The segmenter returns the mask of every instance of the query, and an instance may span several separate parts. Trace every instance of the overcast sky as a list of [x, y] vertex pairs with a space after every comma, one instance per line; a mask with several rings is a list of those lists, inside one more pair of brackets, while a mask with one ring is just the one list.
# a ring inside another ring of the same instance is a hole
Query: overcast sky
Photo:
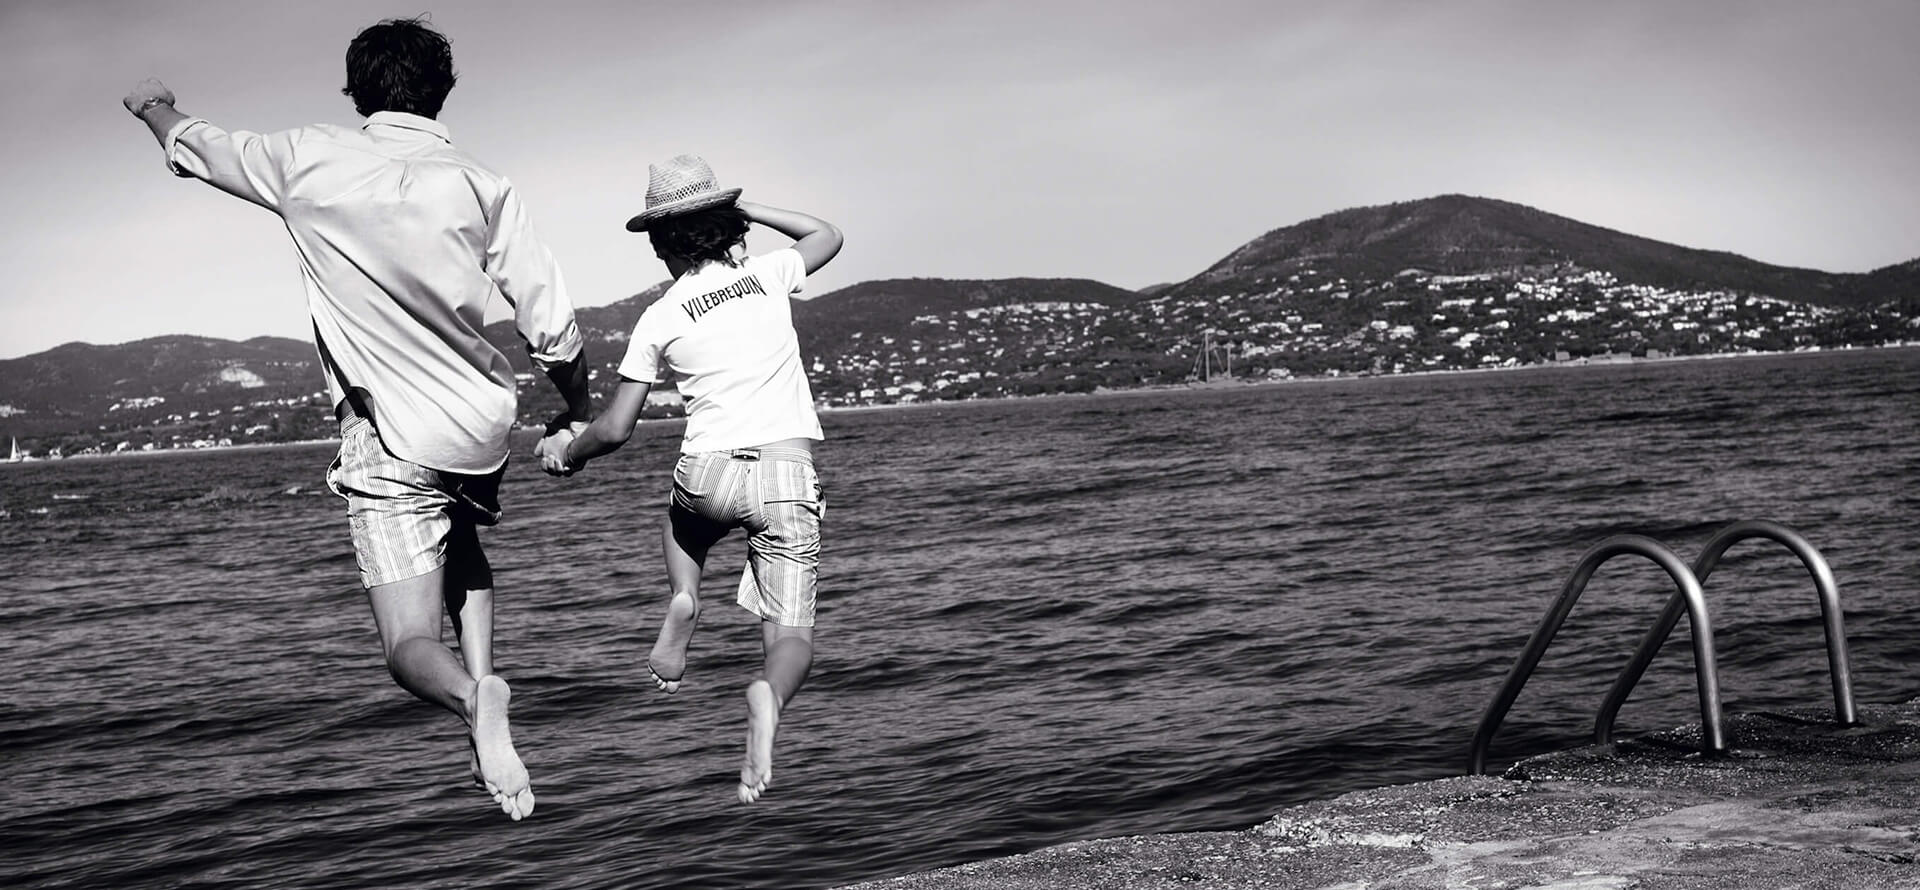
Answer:
[[340, 89], [345, 45], [364, 24], [423, 11], [451, 38], [461, 79], [442, 116], [456, 143], [515, 181], [562, 263], [577, 305], [620, 300], [666, 277], [643, 240], [621, 226], [643, 203], [647, 162], [698, 152], [752, 200], [814, 212], [846, 230], [848, 248], [809, 285], [811, 294], [887, 277], [1088, 277], [1130, 288], [1189, 277], [1260, 233], [1339, 209], [1456, 192], [1500, 198], [1627, 232], [1785, 265], [1858, 272], [1920, 256], [1919, 2], [1905, 0], [1614, 2], [1228, 2], [732, 2], [359, 2], [0, 0], [0, 108], [5, 110], [0, 358], [76, 340], [107, 344], [163, 334], [308, 336], [294, 256], [271, 214], [164, 171], [158, 147], [118, 101], [135, 81], [157, 75], [175, 90], [182, 110], [230, 128], [263, 131], [358, 120]]

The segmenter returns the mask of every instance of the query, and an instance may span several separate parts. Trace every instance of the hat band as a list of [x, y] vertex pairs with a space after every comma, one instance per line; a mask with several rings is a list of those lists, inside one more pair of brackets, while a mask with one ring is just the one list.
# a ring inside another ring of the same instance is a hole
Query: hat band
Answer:
[[689, 184], [663, 194], [648, 194], [648, 206], [650, 207], [682, 200], [699, 194], [717, 191], [716, 184], [709, 181]]

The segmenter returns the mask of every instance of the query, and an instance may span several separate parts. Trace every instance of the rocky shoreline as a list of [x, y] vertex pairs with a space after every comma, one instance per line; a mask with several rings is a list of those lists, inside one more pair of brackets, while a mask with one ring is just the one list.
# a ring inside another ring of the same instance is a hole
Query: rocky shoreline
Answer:
[[1067, 844], [1021, 855], [851, 886], [845, 890], [1071, 890], [1079, 888], [1264, 888], [1272, 890], [1782, 890], [1789, 888], [1920, 888], [1920, 701], [1863, 707], [1854, 727], [1835, 726], [1829, 712], [1813, 710], [1730, 716], [1728, 727], [1734, 750], [1728, 757], [1707, 759], [1698, 754], [1698, 727], [1689, 725], [1611, 746], [1589, 746], [1523, 760], [1500, 777], [1466, 776], [1355, 792], [1290, 808], [1251, 830], [1104, 839]]

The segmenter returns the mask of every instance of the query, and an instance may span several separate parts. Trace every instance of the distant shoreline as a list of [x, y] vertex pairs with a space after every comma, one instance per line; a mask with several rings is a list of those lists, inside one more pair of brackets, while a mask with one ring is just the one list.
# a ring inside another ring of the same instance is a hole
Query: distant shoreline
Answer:
[[293, 440], [281, 442], [260, 442], [209, 446], [142, 450], [130, 449], [125, 451], [70, 455], [57, 458], [37, 456], [18, 462], [0, 461], [0, 467], [21, 466], [32, 464], [58, 464], [73, 461], [173, 456], [319, 445], [336, 444], [341, 440], [337, 437], [328, 438]]
[[[1807, 357], [1920, 348], [1920, 343], [1901, 343], [1892, 345], [1770, 352], [1721, 353], [1638, 358], [1583, 359], [1502, 367], [1409, 371], [1397, 373], [1243, 380], [1205, 384], [1160, 384], [1097, 390], [1087, 393], [1051, 393], [1027, 396], [1011, 395], [980, 398], [846, 406], [818, 406], [821, 415], [832, 415], [990, 404], [1018, 401], [1226, 392], [1298, 385], [1335, 384], [1444, 376], [1563, 370], [1588, 370], [1700, 361]], [[61, 458], [37, 457], [18, 462], [0, 461], [0, 467], [110, 458], [166, 456], [331, 444], [341, 441], [336, 437], [278, 442], [251, 443], [193, 448], [174, 448], [65, 456]], [[648, 424], [676, 422], [685, 418], [661, 418], [642, 422]], [[536, 429], [540, 426], [515, 426], [514, 432]]]
[[1086, 393], [1050, 393], [1030, 396], [1014, 395], [962, 400], [932, 400], [907, 403], [822, 407], [817, 410], [824, 414], [857, 413], [887, 410], [985, 404], [1013, 401], [1243, 391], [1250, 389], [1298, 385], [1343, 384], [1361, 381], [1384, 381], [1414, 378], [1520, 372], [1605, 369], [1696, 361], [1789, 358], [1913, 349], [1920, 349], [1920, 343], [1902, 343], [1894, 345], [1768, 352], [1721, 353], [1640, 358], [1584, 359], [1501, 367], [1425, 370], [1383, 374], [1297, 377], [1277, 379], [1243, 380], [1205, 384], [1157, 384], [1122, 388], [1100, 389]]

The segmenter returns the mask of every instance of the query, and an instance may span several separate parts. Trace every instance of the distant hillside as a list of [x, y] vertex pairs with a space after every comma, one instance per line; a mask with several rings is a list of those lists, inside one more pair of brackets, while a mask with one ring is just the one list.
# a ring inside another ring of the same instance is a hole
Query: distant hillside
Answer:
[[[814, 298], [793, 301], [795, 324], [803, 353], [809, 356], [837, 352], [857, 332], [886, 336], [903, 331], [918, 317], [978, 308], [1043, 303], [1066, 303], [1120, 306], [1135, 303], [1146, 295], [1086, 279], [1022, 279], [988, 280], [902, 279], [861, 283]], [[580, 309], [577, 318], [587, 344], [591, 364], [602, 372], [601, 380], [610, 380], [625, 353], [632, 329], [645, 309], [663, 294], [671, 282], [662, 282], [641, 293], [609, 305]], [[487, 326], [485, 337], [508, 356], [517, 371], [532, 370], [511, 323], [503, 321]], [[558, 410], [559, 404], [550, 389], [541, 384], [523, 392], [529, 402], [525, 413], [538, 417]]]
[[1095, 303], [1110, 306], [1130, 305], [1142, 299], [1144, 295], [1088, 279], [1037, 279], [959, 280], [916, 278], [866, 282], [795, 303], [794, 316], [803, 352], [810, 353], [845, 340], [855, 332], [896, 332], [905, 330], [915, 317], [989, 307], [1031, 303]]
[[1307, 267], [1352, 279], [1387, 279], [1406, 269], [1452, 275], [1545, 268], [1566, 264], [1610, 272], [1623, 281], [1681, 289], [1730, 289], [1826, 305], [1870, 305], [1899, 297], [1903, 286], [1910, 294], [1916, 275], [1913, 262], [1866, 274], [1841, 274], [1771, 265], [1730, 253], [1687, 248], [1595, 226], [1514, 203], [1461, 195], [1445, 195], [1421, 200], [1344, 210], [1272, 231], [1244, 245], [1207, 270], [1175, 287], [1173, 293], [1219, 292], [1228, 284], [1282, 276]]
[[[984, 280], [902, 279], [857, 284], [816, 298], [795, 300], [792, 308], [804, 352], [820, 342], [837, 342], [857, 331], [889, 332], [902, 329], [917, 316], [989, 306], [1046, 302], [1126, 304], [1142, 299], [1142, 294], [1083, 279], [1018, 279]], [[636, 295], [605, 306], [581, 308], [576, 314], [594, 366], [613, 368], [624, 355], [628, 339], [641, 314], [668, 289], [671, 281], [660, 283]], [[510, 320], [488, 324], [483, 335], [507, 356], [518, 372], [532, 369]]]
[[1850, 305], [1872, 305], [1890, 302], [1900, 305], [1911, 312], [1920, 309], [1920, 258], [1906, 262], [1889, 266], [1858, 276], [1851, 276], [1842, 289]]
[[100, 415], [122, 400], [161, 397], [176, 405], [227, 407], [233, 403], [312, 392], [322, 386], [312, 344], [287, 338], [260, 337], [241, 342], [205, 337], [177, 335], [151, 338], [117, 345], [70, 343], [41, 353], [0, 362], [0, 404], [23, 414], [7, 425], [27, 433], [64, 426], [73, 419]]
[[[0, 427], [14, 434], [33, 435], [82, 429], [126, 399], [164, 399], [137, 412], [141, 418], [229, 408], [236, 404], [307, 397], [325, 387], [311, 342], [266, 336], [242, 342], [195, 336], [167, 336], [113, 345], [71, 343], [38, 354], [0, 362]], [[909, 279], [866, 283], [794, 304], [796, 323], [805, 345], [839, 341], [856, 331], [886, 332], [904, 328], [914, 317], [974, 307], [1061, 302], [1119, 305], [1139, 300], [1139, 294], [1087, 280], [1016, 279], [977, 281]], [[670, 282], [661, 282], [640, 293], [608, 305], [580, 308], [576, 315], [593, 365], [607, 381], [624, 355], [631, 330], [643, 311], [664, 293]], [[487, 324], [482, 334], [505, 354], [518, 373], [533, 370], [512, 320]], [[530, 386], [529, 417], [554, 410], [549, 386]]]

